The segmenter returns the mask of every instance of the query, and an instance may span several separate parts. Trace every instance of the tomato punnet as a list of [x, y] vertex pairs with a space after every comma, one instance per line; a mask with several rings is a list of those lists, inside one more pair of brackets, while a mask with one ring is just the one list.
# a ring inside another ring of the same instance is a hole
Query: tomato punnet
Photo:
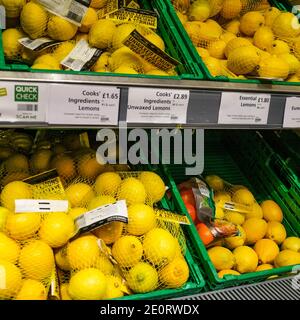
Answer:
[[191, 217], [194, 222], [195, 222], [196, 218], [197, 218], [196, 211], [195, 207], [190, 203], [185, 203], [186, 208]]

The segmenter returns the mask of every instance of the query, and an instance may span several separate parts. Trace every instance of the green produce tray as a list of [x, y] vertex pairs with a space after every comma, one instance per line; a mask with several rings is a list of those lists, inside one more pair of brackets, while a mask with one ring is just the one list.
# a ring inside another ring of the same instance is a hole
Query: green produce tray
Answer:
[[[158, 22], [158, 32], [165, 42], [166, 48], [166, 52], [179, 61], [180, 61], [180, 65], [177, 66], [176, 70], [179, 74], [176, 76], [172, 76], [138, 75], [128, 75], [112, 73], [100, 73], [89, 71], [81, 71], [81, 72], [61, 70], [37, 70], [31, 69], [29, 65], [10, 61], [11, 62], [5, 61], [2, 43], [2, 32], [0, 28], [0, 70], [9, 70], [22, 72], [24, 71], [28, 71], [36, 73], [51, 73], [66, 74], [87, 75], [100, 76], [98, 75], [113, 76], [123, 76], [137, 78], [149, 78], [170, 79], [203, 79], [204, 77], [198, 65], [194, 61], [192, 56], [190, 56], [189, 52], [182, 42], [176, 28], [170, 19], [165, 15], [161, 13]], [[153, 9], [149, 0], [140, 0], [141, 7], [145, 9]]]
[[[205, 281], [203, 276], [200, 270], [199, 265], [197, 261], [197, 251], [194, 245], [193, 236], [193, 230], [194, 226], [192, 223], [190, 226], [186, 225], [182, 225], [182, 228], [186, 237], [186, 253], [185, 258], [190, 270], [190, 276], [188, 281], [182, 288], [174, 289], [163, 289], [143, 294], [136, 294], [123, 297], [119, 300], [133, 300], [166, 299], [180, 297], [195, 294], [205, 290]], [[158, 166], [146, 166], [148, 167], [138, 166], [139, 170], [149, 170], [155, 172], [163, 178], [173, 196], [178, 192], [176, 186], [175, 187], [170, 183], [168, 179], [164, 178], [163, 173], [159, 170]], [[169, 207], [167, 196], [165, 196], [157, 206], [161, 208], [167, 210], [171, 210], [170, 205]], [[176, 213], [185, 215], [189, 217], [189, 215], [184, 211], [178, 210]], [[134, 166], [133, 170], [137, 168]]]
[[[285, 209], [286, 217], [289, 222], [300, 237], [300, 180], [294, 171], [281, 158], [270, 146], [258, 132], [250, 131], [240, 132], [228, 133], [228, 146], [232, 152], [236, 155], [242, 165], [244, 165], [243, 170], [249, 172], [254, 183], [258, 185], [258, 176], [261, 181], [265, 181], [264, 185], [269, 194], [274, 198], [277, 194], [277, 199], [280, 206]], [[243, 152], [237, 152], [237, 150], [243, 150]]]
[[[257, 200], [260, 201], [271, 198], [279, 203], [278, 199], [280, 199], [279, 195], [270, 194], [267, 185], [267, 181], [263, 180], [258, 180], [258, 173], [253, 171], [246, 173], [242, 171], [240, 167], [241, 163], [238, 157], [233, 157], [232, 154], [224, 144], [221, 131], [217, 133], [210, 131], [205, 135], [205, 164], [204, 175], [215, 174], [234, 184], [242, 184], [249, 188], [254, 194]], [[219, 278], [217, 272], [212, 263], [205, 247], [198, 235], [196, 228], [193, 225], [192, 233], [195, 250], [198, 254], [200, 267], [205, 270], [205, 280], [210, 290], [222, 289], [227, 287], [243, 285], [257, 282], [265, 280], [270, 277], [276, 275], [284, 275], [293, 271], [293, 266], [282, 267], [264, 271], [244, 274], [239, 276], [231, 275], [227, 275], [223, 278]], [[174, 190], [177, 183], [178, 184], [190, 178], [184, 174], [184, 167], [179, 165], [160, 165], [163, 171], [168, 180], [168, 184], [173, 186]], [[178, 190], [173, 194], [171, 207], [186, 213], [186, 209]], [[287, 231], [288, 236], [297, 235], [286, 218], [288, 211], [284, 206], [282, 206], [285, 216], [283, 222]], [[257, 183], [253, 183], [252, 179], [257, 179]], [[240, 153], [242, 149], [238, 149]]]
[[272, 147], [274, 151], [278, 153], [282, 159], [295, 173], [300, 178], [300, 138], [297, 134], [290, 130], [278, 131], [272, 131], [264, 130], [259, 132], [264, 138], [268, 144]]
[[[195, 62], [199, 65], [203, 73], [205, 78], [209, 80], [218, 81], [238, 83], [257, 83], [255, 84], [264, 83], [271, 83], [275, 85], [294, 85], [300, 86], [300, 82], [275, 81], [262, 80], [256, 79], [231, 79], [225, 76], [218, 76], [214, 77], [210, 72], [201, 58], [198, 53], [190, 38], [179, 19], [171, 2], [171, 0], [154, 0], [154, 6], [158, 8], [160, 12], [165, 12], [176, 27], [179, 34], [180, 34], [181, 38], [185, 45], [188, 49], [190, 54]], [[287, 11], [285, 6], [281, 3], [275, 0], [269, 0], [269, 3], [283, 11]]]

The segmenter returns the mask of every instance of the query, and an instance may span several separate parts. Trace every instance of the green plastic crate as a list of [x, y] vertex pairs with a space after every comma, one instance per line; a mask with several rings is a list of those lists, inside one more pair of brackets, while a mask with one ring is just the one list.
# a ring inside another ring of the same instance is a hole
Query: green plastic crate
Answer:
[[[250, 131], [245, 131], [243, 132], [234, 132], [228, 133], [228, 146], [234, 154], [238, 157], [240, 162], [245, 166], [244, 170], [250, 173], [253, 181], [256, 182], [256, 175], [261, 181], [265, 180], [264, 186], [273, 197], [277, 195], [277, 198], [279, 205], [286, 209], [286, 217], [297, 233], [300, 235], [300, 180], [296, 174], [268, 144], [258, 132]], [[244, 150], [241, 152], [237, 152], [237, 150]]]
[[[300, 82], [275, 81], [271, 81], [259, 79], [231, 79], [225, 76], [218, 76], [214, 77], [210, 72], [201, 58], [179, 19], [171, 2], [171, 0], [154, 0], [155, 7], [159, 8], [159, 12], [165, 12], [171, 19], [173, 23], [177, 28], [178, 32], [180, 35], [185, 45], [189, 50], [190, 54], [194, 60], [200, 67], [206, 79], [216, 81], [220, 81], [240, 83], [257, 83], [255, 84], [264, 83], [271, 83], [277, 85], [295, 85], [300, 86]], [[287, 11], [285, 6], [282, 3], [275, 0], [268, 0], [271, 5], [276, 7], [283, 11]]]
[[[101, 74], [106, 76], [123, 76], [135, 78], [152, 78], [180, 80], [181, 79], [203, 79], [203, 74], [198, 65], [194, 62], [187, 49], [182, 42], [176, 28], [168, 17], [161, 13], [158, 22], [158, 32], [165, 42], [166, 48], [166, 52], [181, 63], [176, 69], [179, 75], [175, 76], [167, 76], [135, 75], [128, 75], [112, 73], [103, 73]], [[79, 72], [62, 70], [37, 70], [31, 69], [28, 65], [20, 63], [12, 62], [9, 63], [5, 61], [2, 43], [2, 32], [0, 28], [0, 70], [27, 71], [38, 73], [55, 73], [99, 76], [101, 73], [98, 73], [90, 71], [83, 71]], [[141, 7], [145, 9], [153, 9], [149, 0], [140, 0]]]
[[[219, 175], [224, 179], [234, 184], [242, 184], [249, 188], [254, 194], [257, 200], [261, 201], [271, 197], [277, 202], [277, 198], [270, 194], [265, 181], [258, 181], [257, 184], [250, 180], [252, 172], [248, 174], [243, 173], [240, 167], [240, 162], [238, 158], [233, 157], [229, 150], [224, 144], [221, 131], [215, 135], [213, 131], [209, 131], [205, 137], [205, 164], [204, 175], [213, 174]], [[199, 237], [195, 227], [191, 228], [195, 249], [198, 253], [200, 267], [205, 270], [205, 275], [209, 288], [214, 290], [229, 287], [253, 283], [265, 280], [271, 276], [276, 275], [283, 275], [292, 272], [293, 266], [282, 267], [264, 271], [244, 274], [239, 276], [231, 275], [227, 275], [223, 278], [219, 278], [215, 269], [209, 257], [206, 248]], [[175, 165], [161, 165], [163, 171], [168, 180], [168, 184], [173, 185], [175, 190], [175, 185], [190, 178], [184, 174], [183, 166]], [[176, 209], [187, 212], [178, 190], [172, 194], [175, 195], [169, 200]], [[287, 211], [282, 206], [285, 216], [283, 222], [289, 236], [297, 236], [286, 217]], [[256, 188], [258, 183], [260, 186], [259, 190]]]
[[[160, 299], [164, 299], [180, 297], [195, 294], [200, 292], [205, 289], [205, 281], [203, 276], [200, 270], [199, 265], [197, 261], [197, 256], [195, 256], [195, 248], [193, 240], [192, 231], [193, 225], [183, 225], [182, 228], [186, 237], [186, 243], [187, 245], [185, 258], [188, 264], [190, 271], [190, 276], [188, 281], [182, 288], [174, 289], [164, 289], [143, 294], [136, 294], [129, 296], [122, 297], [120, 300]], [[163, 178], [169, 189], [172, 195], [176, 194], [177, 190], [164, 176], [162, 172], [160, 171], [158, 166], [142, 166], [134, 167], [133, 170], [137, 168], [140, 170], [149, 170], [155, 172]], [[167, 196], [165, 196], [157, 206], [168, 211], [172, 209], [169, 205]], [[177, 214], [183, 214], [188, 216], [185, 211], [178, 211]]]
[[280, 131], [272, 131], [264, 130], [259, 132], [268, 144], [272, 147], [275, 152], [279, 154], [282, 159], [295, 173], [299, 178], [300, 174], [300, 138], [297, 134], [290, 130]]

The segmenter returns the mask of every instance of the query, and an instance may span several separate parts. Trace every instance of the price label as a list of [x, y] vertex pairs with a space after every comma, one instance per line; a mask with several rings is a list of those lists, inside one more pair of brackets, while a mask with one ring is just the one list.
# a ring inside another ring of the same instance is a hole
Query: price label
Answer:
[[15, 213], [34, 212], [44, 213], [51, 212], [67, 212], [69, 208], [68, 209], [69, 202], [65, 200], [38, 200], [22, 199], [19, 199], [15, 200]]
[[115, 87], [103, 86], [94, 86], [70, 85], [52, 84], [50, 91], [49, 105], [47, 113], [47, 122], [51, 124], [64, 124], [66, 123], [72, 125], [117, 125], [118, 121], [120, 93], [120, 89]]
[[47, 86], [46, 84], [14, 82], [0, 81], [0, 121], [5, 122], [44, 122], [46, 115], [46, 108], [48, 101], [48, 97]]
[[283, 127], [296, 128], [300, 128], [300, 98], [298, 97], [290, 97], [286, 99], [285, 111], [284, 116]]
[[270, 104], [271, 99], [271, 95], [267, 94], [238, 93], [228, 92], [224, 92], [222, 95], [219, 114], [218, 123], [221, 124], [239, 124], [243, 125], [247, 124], [252, 125], [260, 125], [267, 124]]
[[125, 200], [120, 200], [113, 204], [104, 205], [93, 210], [85, 213], [81, 215], [75, 219], [75, 224], [79, 233], [81, 233], [93, 230], [103, 225], [113, 221], [117, 221], [125, 223], [128, 223], [128, 215], [127, 208]]
[[188, 90], [153, 89], [143, 88], [129, 88], [127, 111], [127, 123], [150, 123], [171, 124], [169, 123], [185, 124], [187, 119], [187, 111], [190, 94]]

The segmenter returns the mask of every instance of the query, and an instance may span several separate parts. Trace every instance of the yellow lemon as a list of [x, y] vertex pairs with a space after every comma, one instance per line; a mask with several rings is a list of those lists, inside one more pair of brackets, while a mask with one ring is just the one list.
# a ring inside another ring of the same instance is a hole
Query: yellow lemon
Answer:
[[246, 13], [245, 13], [240, 20], [240, 31], [244, 34], [248, 36], [253, 36], [258, 29], [264, 25], [265, 21], [263, 14], [258, 11], [250, 11]]
[[103, 298], [103, 299], [107, 300], [108, 299], [113, 299], [120, 298], [124, 296], [124, 294], [122, 290], [122, 279], [119, 277], [111, 275], [107, 275], [109, 276], [106, 276], [107, 283], [107, 287], [106, 292]]
[[256, 270], [258, 263], [258, 257], [255, 251], [251, 248], [247, 246], [241, 246], [235, 249], [234, 248], [233, 254], [235, 259], [236, 265], [235, 263], [235, 268], [238, 272], [243, 273], [253, 272]]
[[164, 285], [165, 286], [169, 288], [179, 288], [184, 285], [187, 281], [189, 277], [189, 268], [184, 258], [183, 257], [179, 257], [174, 259], [171, 263], [167, 264], [163, 269], [159, 271], [159, 278], [160, 280]]
[[254, 45], [262, 50], [266, 50], [272, 46], [274, 39], [274, 35], [271, 29], [271, 28], [264, 26], [260, 27], [259, 27], [255, 33], [253, 39], [253, 43]]
[[218, 272], [218, 276], [219, 278], [223, 278], [226, 275], [240, 275], [240, 273], [235, 270], [230, 269], [226, 269]]
[[274, 7], [272, 7], [265, 11], [264, 15], [265, 21], [265, 25], [269, 27], [272, 27], [273, 23], [275, 19], [281, 12], [278, 8]]
[[71, 269], [67, 256], [67, 252], [66, 247], [61, 248], [59, 251], [55, 253], [55, 261], [57, 266], [61, 269], [65, 271], [70, 271]]
[[23, 283], [21, 288], [16, 297], [16, 300], [46, 300], [47, 296], [47, 292], [46, 289], [43, 284], [39, 281], [30, 279], [26, 279]]
[[18, 39], [22, 38], [25, 35], [19, 30], [14, 28], [10, 28], [5, 30], [2, 32], [2, 42], [3, 46], [4, 54], [7, 59], [15, 59], [19, 57], [21, 53], [22, 49], [22, 45], [19, 43]]
[[57, 248], [62, 246], [67, 243], [69, 239], [73, 236], [75, 231], [75, 227], [73, 219], [67, 214], [62, 212], [57, 212], [53, 213], [50, 213], [43, 221], [40, 228], [39, 233], [40, 239], [45, 242], [53, 248]]
[[249, 206], [251, 206], [254, 204], [255, 200], [254, 196], [253, 195], [249, 190], [243, 188], [238, 190], [233, 194], [232, 199], [232, 201], [237, 203]]
[[126, 267], [130, 267], [137, 264], [141, 259], [143, 254], [143, 247], [140, 241], [137, 237], [133, 236], [123, 236], [114, 243], [112, 249], [112, 254], [114, 258], [119, 264], [120, 266], [124, 268]]
[[223, 211], [225, 212], [224, 219], [237, 225], [242, 225], [244, 223], [245, 219], [245, 218], [244, 214], [238, 212], [226, 210]]
[[100, 270], [106, 275], [110, 275], [114, 273], [114, 267], [113, 265], [108, 258], [104, 255], [100, 254], [100, 255], [97, 260], [96, 264], [96, 268]]
[[266, 234], [268, 226], [267, 222], [265, 220], [256, 218], [250, 218], [245, 221], [242, 226], [244, 230], [246, 233], [246, 244], [250, 244], [250, 245], [255, 243], [259, 240], [263, 238]]
[[77, 183], [69, 186], [66, 190], [66, 196], [72, 207], [85, 207], [95, 195], [92, 189], [92, 187], [85, 183]]
[[65, 283], [60, 286], [60, 290], [61, 300], [72, 300], [72, 299], [69, 294], [68, 292], [68, 288], [69, 284], [67, 283]]
[[153, 44], [157, 47], [163, 51], [165, 51], [165, 44], [163, 40], [158, 34], [154, 33], [148, 33], [150, 34], [146, 34], [144, 37]]
[[219, 246], [214, 246], [216, 247], [211, 248], [208, 250], [208, 254], [213, 264], [217, 271], [220, 271], [226, 269], [230, 269], [234, 266], [235, 262], [234, 256], [230, 250]]
[[225, 29], [226, 31], [231, 33], [235, 35], [235, 36], [239, 34], [240, 30], [239, 31], [240, 21], [238, 19], [234, 19], [230, 21], [225, 25]]
[[277, 40], [274, 40], [271, 46], [267, 48], [268, 52], [273, 55], [281, 55], [290, 53], [290, 48], [288, 44], [284, 41], [276, 39]]
[[227, 43], [225, 50], [225, 55], [228, 59], [230, 53], [235, 49], [243, 47], [247, 47], [252, 45], [250, 41], [244, 38], [239, 37], [235, 37], [237, 38], [234, 38]]
[[68, 293], [72, 299], [77, 300], [98, 300], [103, 299], [106, 293], [107, 287], [107, 280], [104, 274], [100, 270], [93, 268], [87, 268], [77, 272], [71, 277], [68, 288]]
[[126, 277], [127, 282], [130, 288], [136, 293], [144, 293], [148, 292], [153, 291], [157, 288], [158, 284], [158, 275], [156, 269], [149, 264], [144, 262], [139, 262], [131, 268]]
[[223, 18], [228, 19], [232, 19], [238, 16], [240, 13], [242, 9], [242, 2], [239, 0], [224, 0], [220, 14]]
[[31, 199], [32, 197], [32, 191], [30, 185], [21, 181], [15, 181], [7, 184], [3, 189], [1, 193], [1, 204], [6, 208], [12, 211], [16, 210], [15, 209], [15, 200], [18, 199]]
[[118, 197], [119, 200], [126, 200], [127, 205], [130, 205], [136, 203], [144, 203], [146, 199], [146, 191], [144, 186], [142, 182], [139, 180], [135, 178], [129, 177], [131, 178], [125, 178], [122, 182], [119, 188]]
[[225, 215], [224, 211], [221, 207], [217, 206], [216, 205], [215, 214], [215, 218], [218, 219], [223, 219]]
[[209, 175], [208, 177], [207, 175], [205, 179], [209, 186], [215, 191], [220, 191], [224, 189], [224, 180], [219, 177], [215, 175]]
[[284, 60], [288, 63], [289, 67], [289, 74], [295, 74], [299, 69], [300, 71], [300, 62], [294, 55], [289, 53], [287, 53], [279, 55], [279, 59], [280, 58]]
[[120, 176], [118, 173], [112, 172], [106, 172], [101, 174], [96, 178], [95, 185], [94, 187], [97, 194], [99, 195], [103, 194], [108, 195], [112, 195], [112, 196], [116, 195], [118, 188], [122, 181]]
[[297, 37], [300, 33], [300, 26], [297, 18], [293, 13], [289, 12], [281, 12], [274, 20], [272, 26], [272, 28], [274, 33], [277, 37], [286, 38], [290, 38]]
[[61, 42], [58, 46], [56, 46], [52, 53], [53, 57], [57, 59], [56, 60], [60, 62], [73, 50], [75, 46], [75, 42], [69, 41], [63, 41], [65, 42]]
[[3, 231], [4, 228], [6, 223], [7, 216], [10, 214], [12, 214], [9, 210], [3, 207], [0, 207], [0, 232]]
[[72, 39], [75, 35], [77, 31], [78, 27], [65, 19], [62, 18], [58, 16], [52, 15], [49, 20], [48, 23], [47, 28], [47, 32], [50, 38], [54, 40], [64, 41]]
[[275, 261], [274, 260], [279, 253], [279, 248], [277, 244], [273, 241], [269, 239], [261, 239], [256, 242], [254, 246], [254, 249], [257, 254], [259, 259], [259, 263], [264, 264], [271, 264]]
[[256, 268], [257, 273], [259, 271], [261, 271], [270, 270], [274, 268], [273, 265], [269, 264], [262, 264], [260, 265]]
[[282, 267], [292, 265], [300, 264], [300, 253], [290, 250], [286, 249], [279, 253], [275, 259], [275, 267]]
[[112, 222], [106, 224], [94, 230], [93, 233], [94, 234], [105, 242], [105, 244], [111, 244], [121, 237], [123, 229], [124, 224], [121, 222], [116, 221], [112, 221]]
[[89, 33], [89, 44], [93, 47], [95, 47], [101, 49], [105, 49], [110, 48], [113, 42], [114, 36], [117, 29], [116, 26], [113, 21], [106, 19], [101, 19], [94, 23], [91, 27]]
[[154, 265], [160, 266], [166, 264], [170, 262], [174, 259], [176, 252], [177, 245], [177, 240], [172, 236], [170, 232], [161, 228], [154, 228], [145, 234], [143, 245], [145, 257]]
[[269, 221], [267, 227], [266, 238], [273, 240], [278, 244], [280, 244], [285, 240], [287, 235], [284, 225], [277, 221]]
[[89, 7], [86, 12], [85, 17], [84, 15], [80, 28], [79, 26], [79, 31], [85, 33], [89, 32], [89, 31], [92, 26], [98, 19], [97, 13], [96, 10], [91, 7]]
[[18, 243], [6, 236], [4, 233], [0, 232], [0, 260], [4, 260], [10, 262], [14, 264], [17, 262], [19, 255], [20, 251], [20, 247]]
[[263, 217], [263, 211], [260, 205], [256, 202], [252, 205], [251, 211], [247, 211], [245, 214], [245, 218], [248, 219], [253, 218], [257, 218], [262, 219]]
[[130, 234], [138, 236], [138, 235], [142, 235], [154, 228], [156, 224], [156, 217], [154, 211], [150, 206], [143, 204], [134, 204], [128, 207], [128, 219], [127, 230]]
[[272, 200], [266, 200], [261, 203], [261, 207], [263, 212], [263, 218], [267, 221], [275, 221], [282, 222], [283, 218], [283, 214], [281, 209], [277, 203]]
[[16, 240], [23, 240], [28, 239], [32, 237], [36, 234], [40, 227], [41, 223], [41, 217], [39, 213], [22, 213], [18, 214], [11, 214], [7, 217], [5, 229], [9, 236]]
[[67, 251], [67, 259], [70, 265], [71, 269], [75, 270], [87, 268], [95, 266], [100, 252], [96, 237], [92, 235], [84, 235], [72, 241], [68, 244]]
[[[50, 158], [52, 154], [51, 150], [42, 150], [38, 153], [34, 154], [32, 160], [35, 171], [40, 172], [48, 170]], [[38, 58], [34, 60], [33, 64], [44, 64], [49, 65], [49, 67], [59, 70], [60, 68], [60, 64], [53, 55], [49, 54], [45, 54], [38, 57]], [[48, 151], [50, 151], [47, 155], [44, 153]], [[43, 162], [45, 162], [44, 166]], [[39, 167], [41, 167], [40, 171]], [[42, 160], [46, 159], [45, 160], [45, 161]]]
[[298, 237], [289, 237], [285, 239], [282, 244], [281, 247], [282, 250], [288, 249], [293, 251], [298, 252], [300, 253], [300, 238]]
[[10, 262], [4, 260], [0, 260], [0, 299], [10, 299], [15, 298], [15, 296], [21, 287], [22, 283], [22, 277], [21, 272], [18, 267], [17, 267], [13, 264]]
[[232, 250], [236, 248], [236, 247], [243, 246], [245, 242], [246, 238], [246, 234], [243, 228], [239, 225], [237, 226], [239, 233], [240, 234], [236, 236], [228, 237], [224, 238], [224, 242], [227, 247]]
[[218, 59], [222, 59], [225, 58], [225, 50], [227, 43], [223, 40], [218, 40], [211, 43], [208, 48], [208, 51], [210, 55], [211, 56]]
[[195, 0], [190, 6], [188, 12], [188, 17], [190, 21], [204, 21], [209, 18], [210, 14], [210, 5], [208, 0]]
[[155, 203], [161, 200], [163, 197], [165, 193], [166, 187], [163, 181], [159, 175], [153, 172], [145, 171], [139, 175], [139, 179], [143, 184], [148, 198], [150, 202], [154, 202]]
[[51, 274], [55, 265], [54, 260], [54, 256], [51, 247], [44, 242], [40, 240], [32, 240], [22, 248], [20, 253], [19, 264], [20, 268], [24, 273], [26, 277], [36, 280], [42, 280], [46, 278], [50, 277]]

